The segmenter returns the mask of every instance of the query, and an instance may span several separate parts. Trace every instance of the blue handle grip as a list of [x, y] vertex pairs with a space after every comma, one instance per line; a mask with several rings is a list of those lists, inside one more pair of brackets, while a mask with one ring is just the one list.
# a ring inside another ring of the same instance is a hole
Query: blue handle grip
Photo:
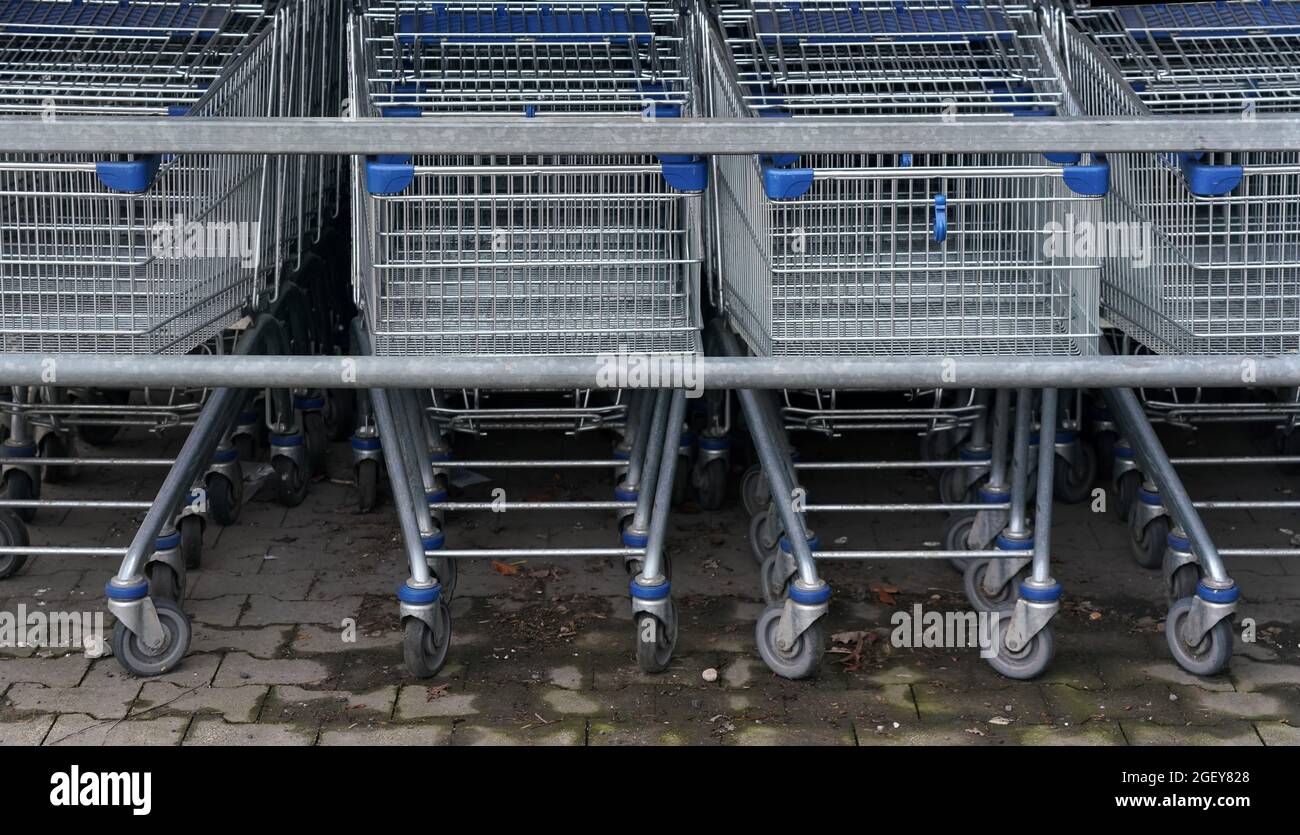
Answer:
[[937, 242], [945, 242], [948, 231], [948, 213], [946, 201], [946, 196], [941, 194], [934, 195], [934, 237]]

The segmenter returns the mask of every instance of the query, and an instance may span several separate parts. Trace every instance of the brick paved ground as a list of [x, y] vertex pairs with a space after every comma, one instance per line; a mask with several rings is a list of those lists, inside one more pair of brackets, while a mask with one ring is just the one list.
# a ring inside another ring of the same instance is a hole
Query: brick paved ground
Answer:
[[[390, 504], [370, 515], [355, 514], [347, 447], [333, 448], [329, 480], [316, 483], [306, 504], [290, 512], [260, 497], [247, 507], [238, 527], [208, 529], [204, 569], [191, 575], [186, 608], [194, 618], [195, 642], [183, 667], [153, 680], [131, 679], [112, 658], [89, 660], [80, 653], [0, 648], [0, 744], [27, 744], [677, 744], [817, 743], [871, 745], [909, 743], [1300, 744], [1300, 561], [1239, 559], [1230, 566], [1244, 593], [1238, 617], [1256, 619], [1258, 641], [1238, 644], [1230, 674], [1200, 681], [1177, 670], [1164, 647], [1162, 582], [1136, 567], [1127, 553], [1125, 526], [1086, 507], [1058, 507], [1055, 533], [1057, 574], [1067, 593], [1057, 620], [1057, 656], [1047, 675], [1029, 684], [1002, 680], [971, 650], [892, 650], [887, 637], [890, 614], [918, 603], [941, 609], [965, 609], [959, 577], [943, 563], [882, 563], [827, 566], [836, 594], [827, 622], [830, 633], [867, 632], [862, 654], [830, 653], [816, 682], [789, 682], [772, 677], [756, 656], [752, 623], [762, 607], [746, 539], [746, 520], [734, 501], [723, 513], [678, 512], [669, 535], [683, 630], [676, 659], [668, 673], [646, 677], [636, 668], [623, 569], [602, 560], [530, 562], [506, 577], [480, 561], [464, 565], [454, 609], [454, 641], [446, 670], [432, 683], [410, 680], [402, 666], [394, 591], [405, 575]], [[0, 586], [0, 609], [91, 610], [100, 606], [112, 563], [90, 558], [37, 560]], [[571, 513], [561, 518], [518, 514], [452, 519], [448, 540], [455, 545], [609, 545], [609, 520], [601, 513]], [[817, 525], [826, 548], [913, 547], [935, 540], [942, 517], [854, 519], [838, 515]], [[50, 511], [33, 528], [34, 543], [126, 544], [136, 521], [116, 514]], [[1284, 547], [1294, 540], [1300, 521], [1283, 514], [1221, 513], [1210, 520], [1221, 543]], [[1190, 480], [1199, 498], [1288, 495], [1295, 474], [1203, 470]], [[810, 484], [814, 496], [857, 500], [925, 499], [934, 493], [927, 476]], [[52, 496], [149, 498], [158, 480], [85, 472], [77, 484], [47, 491]], [[608, 496], [609, 479], [590, 475], [505, 483], [512, 497]], [[1174, 454], [1269, 449], [1242, 433], [1170, 434]], [[912, 455], [913, 441], [900, 436], [849, 455]], [[602, 453], [594, 440], [545, 450], [542, 455]], [[157, 454], [157, 442], [117, 443], [112, 451]], [[340, 638], [345, 617], [359, 623], [355, 642]], [[720, 674], [711, 684], [701, 676], [710, 667]], [[897, 588], [891, 603], [878, 590]]]

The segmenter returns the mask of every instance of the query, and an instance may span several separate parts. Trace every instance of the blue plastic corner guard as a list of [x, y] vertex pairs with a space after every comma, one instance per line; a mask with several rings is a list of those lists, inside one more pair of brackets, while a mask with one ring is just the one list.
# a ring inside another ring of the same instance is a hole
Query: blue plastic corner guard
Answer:
[[102, 185], [109, 190], [125, 193], [138, 194], [147, 191], [154, 181], [163, 157], [157, 154], [152, 154], [128, 161], [101, 161], [96, 163], [96, 174]]
[[1078, 153], [1054, 153], [1050, 152], [1043, 155], [1047, 160], [1053, 163], [1067, 165], [1076, 165], [1081, 161], [1082, 155]]
[[1214, 165], [1201, 162], [1199, 155], [1187, 154], [1179, 154], [1178, 161], [1188, 187], [1194, 195], [1204, 197], [1214, 197], [1223, 196], [1234, 190], [1241, 182], [1244, 175], [1244, 167], [1237, 165]]
[[764, 160], [762, 167], [764, 189], [768, 198], [774, 200], [793, 199], [803, 196], [812, 186], [816, 171], [808, 168], [779, 168]]
[[1103, 196], [1108, 192], [1110, 180], [1110, 166], [1108, 161], [1103, 159], [1086, 165], [1069, 165], [1062, 170], [1065, 183], [1073, 192], [1082, 196]]
[[[405, 190], [414, 180], [413, 156], [409, 155], [375, 155], [367, 158], [365, 168], [367, 191], [373, 195], [395, 195]], [[397, 105], [381, 108], [381, 115], [387, 118], [418, 118], [421, 114], [420, 108], [412, 105]]]
[[662, 160], [661, 165], [662, 175], [669, 186], [679, 191], [690, 193], [702, 192], [706, 188], [708, 181], [708, 167], [705, 161], [692, 159], [688, 161], [676, 161]]

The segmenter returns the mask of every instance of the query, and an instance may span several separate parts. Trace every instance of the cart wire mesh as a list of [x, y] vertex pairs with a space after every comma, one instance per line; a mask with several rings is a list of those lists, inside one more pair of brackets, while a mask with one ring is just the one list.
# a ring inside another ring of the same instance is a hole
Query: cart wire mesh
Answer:
[[[716, 159], [721, 295], [733, 325], [758, 354], [1088, 354], [1096, 351], [1099, 260], [1068, 245], [1072, 229], [1095, 222], [1106, 164], [1022, 154], [788, 154], [760, 157], [721, 157]], [[714, 116], [784, 118], [1028, 118], [1079, 113], [1045, 37], [1027, 10], [993, 3], [931, 2], [753, 2], [724, 2], [709, 38], [710, 103]]]
[[[699, 350], [698, 281], [702, 256], [698, 219], [703, 162], [668, 156], [565, 154], [504, 156], [445, 154], [354, 161], [354, 250], [358, 297], [379, 354], [522, 354], [693, 353]], [[635, 115], [651, 120], [694, 113], [690, 43], [680, 11], [666, 2], [456, 3], [368, 2], [349, 25], [352, 89], [364, 115], [397, 118]], [[397, 185], [380, 182], [380, 174], [398, 177]]]

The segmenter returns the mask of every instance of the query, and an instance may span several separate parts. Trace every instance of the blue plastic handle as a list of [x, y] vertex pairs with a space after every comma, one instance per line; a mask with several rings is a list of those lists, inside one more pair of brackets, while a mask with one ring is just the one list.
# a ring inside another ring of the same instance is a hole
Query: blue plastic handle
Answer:
[[942, 194], [936, 194], [934, 197], [934, 237], [937, 242], [945, 242], [948, 231], [948, 213], [946, 201], [946, 196]]

